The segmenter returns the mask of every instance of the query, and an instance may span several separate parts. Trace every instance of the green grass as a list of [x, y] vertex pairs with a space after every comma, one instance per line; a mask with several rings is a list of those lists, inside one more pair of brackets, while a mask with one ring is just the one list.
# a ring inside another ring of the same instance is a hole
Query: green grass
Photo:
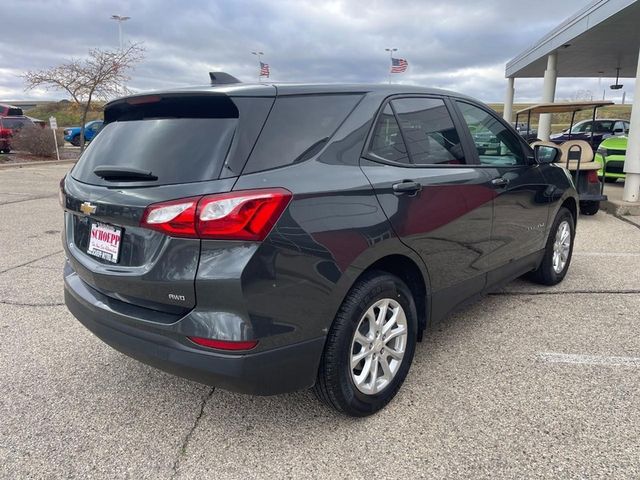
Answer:
[[[629, 120], [631, 112], [631, 104], [626, 105], [613, 105], [597, 109], [597, 118], [617, 118]], [[568, 128], [571, 120], [571, 113], [556, 113], [552, 115], [552, 125], [551, 132], [556, 133]], [[574, 123], [584, 120], [592, 118], [592, 110], [584, 110], [586, 111], [577, 112], [575, 118]], [[489, 106], [498, 113], [502, 115], [504, 104], [500, 103], [490, 103]], [[512, 120], [515, 120], [515, 112], [534, 104], [514, 104], [513, 109], [513, 115]], [[531, 115], [531, 123], [533, 128], [537, 128], [539, 114]], [[521, 115], [518, 121], [526, 122], [526, 115]]]
[[[59, 128], [60, 127], [80, 126], [82, 115], [82, 110], [78, 105], [67, 102], [59, 102], [39, 106], [25, 111], [25, 115], [47, 121], [52, 116], [56, 117]], [[89, 121], [103, 118], [103, 103], [92, 103], [91, 108], [87, 115], [87, 122]]]

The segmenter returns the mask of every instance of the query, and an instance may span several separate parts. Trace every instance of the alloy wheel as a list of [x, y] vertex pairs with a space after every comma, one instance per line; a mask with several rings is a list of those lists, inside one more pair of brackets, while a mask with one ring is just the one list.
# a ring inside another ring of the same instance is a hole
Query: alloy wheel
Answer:
[[351, 347], [350, 362], [351, 377], [357, 389], [364, 394], [371, 395], [379, 393], [391, 383], [401, 366], [407, 345], [407, 317], [402, 307], [396, 300], [385, 298], [375, 302], [363, 315], [355, 331]]
[[568, 222], [565, 220], [559, 224], [553, 246], [553, 252], [552, 263], [555, 273], [558, 274], [562, 272], [566, 266], [569, 255], [571, 240], [571, 230]]

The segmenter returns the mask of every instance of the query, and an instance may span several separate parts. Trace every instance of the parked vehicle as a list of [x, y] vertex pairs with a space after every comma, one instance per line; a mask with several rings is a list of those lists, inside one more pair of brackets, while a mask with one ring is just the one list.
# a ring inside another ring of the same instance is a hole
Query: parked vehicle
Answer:
[[604, 178], [605, 182], [610, 183], [614, 183], [619, 179], [625, 179], [624, 164], [626, 155], [628, 136], [615, 136], [605, 139], [599, 146], [595, 155], [595, 161], [604, 167], [599, 170], [599, 175]]
[[[103, 120], [95, 120], [85, 124], [85, 130], [84, 132], [85, 142], [90, 142], [98, 134], [101, 129], [103, 125]], [[63, 130], [65, 140], [75, 146], [80, 146], [80, 138], [81, 127], [70, 127]]]
[[576, 123], [571, 129], [565, 129], [562, 133], [550, 135], [550, 140], [555, 143], [560, 144], [570, 139], [577, 140], [584, 140], [593, 144], [594, 152], [603, 140], [612, 136], [628, 134], [629, 126], [629, 121], [622, 119], [597, 119], [595, 120], [586, 120]]
[[29, 117], [23, 116], [0, 116], [0, 153], [9, 153], [11, 150], [11, 139], [16, 132], [25, 127], [34, 127], [35, 125]]
[[23, 116], [24, 114], [22, 108], [6, 104], [0, 104], [0, 117], [13, 116]]
[[594, 215], [599, 211], [601, 202], [607, 200], [607, 196], [603, 192], [604, 182], [601, 182], [597, 172], [601, 168], [600, 164], [594, 161], [596, 138], [595, 132], [591, 132], [587, 142], [582, 136], [573, 137], [575, 113], [585, 110], [592, 110], [594, 120], [598, 108], [614, 104], [609, 101], [581, 101], [579, 102], [567, 102], [545, 103], [531, 106], [516, 112], [516, 123], [520, 116], [526, 116], [528, 127], [531, 123], [531, 116], [535, 114], [568, 112], [572, 113], [567, 138], [563, 143], [537, 140], [529, 143], [533, 146], [548, 146], [559, 145], [562, 153], [558, 160], [570, 171], [580, 197], [580, 212], [585, 215]]
[[46, 128], [47, 124], [44, 120], [37, 119], [32, 117], [26, 117], [29, 118], [31, 120], [34, 125], [38, 126], [43, 129]]
[[471, 130], [471, 134], [479, 155], [483, 155], [487, 152], [492, 151], [497, 151], [500, 147], [500, 142], [496, 136], [491, 132], [487, 130], [479, 129], [481, 130], [475, 131]]
[[[529, 143], [539, 140], [537, 137], [537, 129], [532, 127], [528, 126], [526, 122], [512, 122], [512, 124], [518, 133]], [[529, 130], [526, 129], [529, 128]]]
[[[562, 281], [570, 265], [579, 199], [566, 169], [554, 162], [559, 150], [552, 146], [531, 147], [486, 105], [452, 92], [401, 85], [356, 85], [230, 84], [134, 96], [113, 101], [105, 106], [105, 126], [61, 184], [61, 200], [64, 209], [65, 303], [74, 316], [98, 337], [125, 354], [178, 375], [237, 392], [270, 395], [313, 387], [320, 400], [349, 415], [364, 416], [382, 409], [395, 395], [407, 375], [417, 344], [427, 326], [438, 323], [454, 307], [523, 274], [547, 286]], [[489, 133], [501, 143], [497, 149], [480, 154], [470, 131]]]

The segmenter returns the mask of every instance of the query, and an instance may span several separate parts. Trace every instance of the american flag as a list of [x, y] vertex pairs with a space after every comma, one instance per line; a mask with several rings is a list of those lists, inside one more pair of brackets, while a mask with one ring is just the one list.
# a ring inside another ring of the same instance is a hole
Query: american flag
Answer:
[[269, 65], [265, 63], [261, 62], [260, 63], [260, 74], [261, 78], [263, 76], [269, 77], [270, 73]]
[[390, 73], [401, 73], [405, 72], [408, 66], [408, 62], [404, 59], [400, 58], [391, 58], [391, 68]]

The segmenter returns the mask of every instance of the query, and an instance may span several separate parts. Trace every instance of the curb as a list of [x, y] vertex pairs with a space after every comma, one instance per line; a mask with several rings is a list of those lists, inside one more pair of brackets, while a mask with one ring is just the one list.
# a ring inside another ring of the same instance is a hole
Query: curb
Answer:
[[47, 165], [55, 165], [74, 164], [78, 161], [77, 160], [60, 160], [44, 161], [24, 162], [14, 163], [0, 164], [0, 170], [6, 169], [17, 168], [31, 167]]
[[608, 200], [601, 202], [601, 209], [607, 212], [616, 216], [640, 216], [640, 203], [633, 203], [621, 201], [613, 200]]

